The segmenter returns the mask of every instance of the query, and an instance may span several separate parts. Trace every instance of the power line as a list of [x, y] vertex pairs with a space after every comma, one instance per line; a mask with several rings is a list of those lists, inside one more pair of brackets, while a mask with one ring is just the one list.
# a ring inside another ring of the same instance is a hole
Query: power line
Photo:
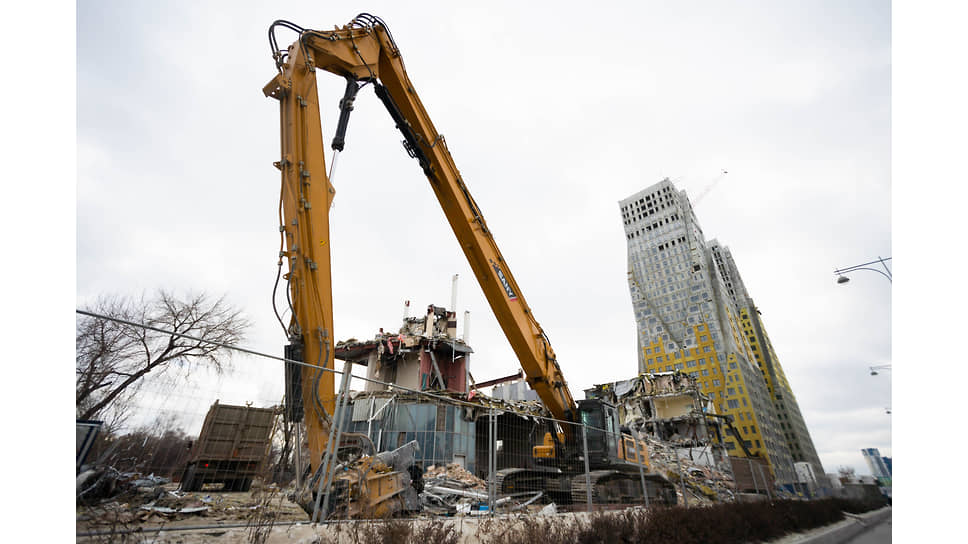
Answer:
[[[283, 362], [295, 364], [313, 369], [343, 375], [342, 371], [314, 365], [301, 361], [264, 353], [250, 349], [206, 339], [179, 332], [166, 330], [148, 325], [84, 310], [76, 309], [75, 313], [98, 319], [102, 319], [154, 331], [164, 334], [183, 338], [253, 355]], [[486, 407], [481, 405], [463, 400], [412, 389], [402, 386], [351, 374], [349, 376], [363, 381], [385, 386], [391, 389], [395, 389], [446, 402], [451, 404], [479, 408]], [[536, 417], [536, 414], [516, 410], [509, 407], [502, 407], [501, 411], [508, 412], [527, 417]], [[552, 421], [569, 424], [575, 423], [565, 420], [560, 420], [546, 416], [537, 416]]]

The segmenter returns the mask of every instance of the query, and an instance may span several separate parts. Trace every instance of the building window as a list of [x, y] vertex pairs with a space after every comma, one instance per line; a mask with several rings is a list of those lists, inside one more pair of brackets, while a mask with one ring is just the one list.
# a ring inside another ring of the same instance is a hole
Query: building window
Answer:
[[681, 363], [677, 363], [674, 365], [676, 369], [681, 369], [683, 368], [683, 364]]
[[689, 367], [695, 367], [697, 363], [696, 362], [695, 360], [690, 360], [686, 361], [686, 366]]
[[651, 354], [652, 352], [651, 348], [646, 348], [646, 354]]
[[713, 381], [713, 385], [717, 387], [720, 386], [720, 381], [718, 379], [714, 379]]
[[729, 399], [728, 401], [727, 399], [727, 404], [728, 408], [733, 409], [739, 408], [738, 407], [738, 402], [734, 399]]
[[708, 346], [704, 346], [703, 350], [704, 352], [708, 352], [710, 351], [710, 347], [707, 345]]

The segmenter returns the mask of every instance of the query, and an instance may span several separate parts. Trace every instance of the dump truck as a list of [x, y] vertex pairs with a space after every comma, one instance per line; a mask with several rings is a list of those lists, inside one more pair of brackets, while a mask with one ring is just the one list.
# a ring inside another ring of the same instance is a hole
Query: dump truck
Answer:
[[255, 476], [259, 474], [267, 457], [277, 409], [220, 404], [217, 399], [208, 411], [198, 438], [193, 444], [188, 462], [182, 476], [180, 490], [185, 491], [199, 491], [206, 483], [223, 483], [222, 491], [248, 491]]

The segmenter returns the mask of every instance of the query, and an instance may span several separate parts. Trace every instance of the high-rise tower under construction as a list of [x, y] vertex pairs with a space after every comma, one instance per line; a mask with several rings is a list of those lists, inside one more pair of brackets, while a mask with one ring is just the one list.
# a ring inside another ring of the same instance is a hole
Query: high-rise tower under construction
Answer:
[[794, 460], [815, 463], [818, 474], [823, 472], [795, 400], [728, 249], [713, 240], [707, 242], [688, 197], [666, 179], [619, 202], [628, 248], [628, 279], [637, 328], [639, 372], [657, 372], [679, 370], [694, 377], [713, 400], [718, 413], [731, 416], [738, 435], [725, 439], [729, 454], [735, 456], [753, 455], [766, 458], [779, 484], [796, 482]]

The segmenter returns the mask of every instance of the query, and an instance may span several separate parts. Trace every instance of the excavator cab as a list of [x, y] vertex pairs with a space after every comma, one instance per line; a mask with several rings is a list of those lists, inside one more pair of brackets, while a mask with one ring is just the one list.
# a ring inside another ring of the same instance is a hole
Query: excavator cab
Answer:
[[587, 399], [578, 401], [580, 420], [585, 426], [587, 434], [587, 446], [590, 465], [594, 467], [606, 466], [618, 459], [618, 451], [620, 436], [618, 416], [616, 407], [600, 399]]

